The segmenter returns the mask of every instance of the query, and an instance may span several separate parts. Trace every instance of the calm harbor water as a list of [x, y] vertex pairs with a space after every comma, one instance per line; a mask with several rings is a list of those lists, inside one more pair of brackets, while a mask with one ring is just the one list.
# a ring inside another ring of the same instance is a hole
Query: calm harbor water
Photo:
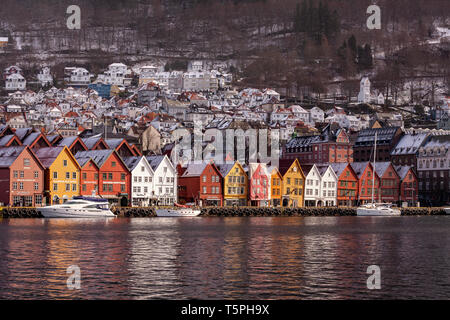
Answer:
[[[450, 299], [450, 216], [378, 218], [373, 217], [217, 218], [159, 218], [92, 220], [64, 219], [0, 219], [0, 299], [384, 299], [399, 298]], [[66, 285], [67, 267], [78, 264], [81, 271], [81, 290], [69, 290]], [[366, 272], [368, 265], [378, 265], [381, 270], [381, 290], [367, 290], [366, 281], [369, 276]]]

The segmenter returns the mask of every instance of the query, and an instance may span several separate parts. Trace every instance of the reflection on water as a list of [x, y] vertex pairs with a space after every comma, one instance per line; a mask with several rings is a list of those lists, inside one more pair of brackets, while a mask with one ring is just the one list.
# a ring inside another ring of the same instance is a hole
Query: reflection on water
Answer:
[[[77, 299], [320, 299], [422, 298], [429, 299], [448, 299], [450, 295], [450, 232], [450, 219], [446, 217], [404, 217], [382, 218], [358, 217], [325, 217], [283, 218], [178, 218], [108, 219], [66, 219], [0, 220], [0, 299], [24, 298]], [[381, 266], [382, 290], [366, 289], [367, 267], [373, 264]], [[68, 290], [66, 268], [77, 264], [81, 270], [81, 290]]]

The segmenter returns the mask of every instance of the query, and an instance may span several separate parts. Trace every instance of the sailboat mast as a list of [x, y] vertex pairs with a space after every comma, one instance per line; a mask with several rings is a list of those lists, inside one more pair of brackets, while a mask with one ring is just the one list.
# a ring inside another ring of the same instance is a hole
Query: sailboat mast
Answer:
[[377, 139], [377, 132], [375, 132], [375, 136], [374, 153], [374, 157], [373, 172], [372, 177], [373, 175], [372, 182], [372, 205], [374, 202], [374, 197], [375, 183], [375, 179], [376, 161], [376, 157]]

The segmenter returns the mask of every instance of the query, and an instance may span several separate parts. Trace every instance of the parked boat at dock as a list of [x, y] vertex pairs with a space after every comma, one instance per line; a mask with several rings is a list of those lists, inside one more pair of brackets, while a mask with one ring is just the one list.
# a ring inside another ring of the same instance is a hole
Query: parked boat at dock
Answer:
[[191, 208], [192, 207], [176, 204], [175, 205], [176, 208], [172, 208], [166, 209], [164, 208], [155, 210], [158, 217], [193, 217], [198, 216], [201, 214], [201, 210], [198, 210]]
[[110, 210], [108, 201], [105, 199], [96, 198], [80, 197], [75, 197], [71, 200], [70, 200], [63, 204], [43, 207], [36, 209], [46, 218], [92, 218], [115, 217], [115, 215]]

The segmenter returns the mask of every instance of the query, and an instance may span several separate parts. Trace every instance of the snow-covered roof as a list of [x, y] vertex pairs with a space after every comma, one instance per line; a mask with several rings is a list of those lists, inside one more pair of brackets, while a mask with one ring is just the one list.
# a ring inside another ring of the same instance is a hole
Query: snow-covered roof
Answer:
[[423, 144], [428, 136], [428, 133], [418, 133], [416, 134], [407, 134], [402, 137], [397, 144], [393, 150], [392, 149], [391, 155], [402, 155], [415, 154], [418, 150]]
[[0, 148], [0, 168], [9, 168], [23, 151], [26, 147], [27, 146], [16, 146], [14, 147]]
[[207, 163], [203, 163], [205, 162], [198, 164], [197, 163], [193, 163], [189, 164], [182, 176], [183, 177], [193, 177], [200, 176], [201, 174], [204, 170], [207, 165]]
[[93, 160], [98, 166], [98, 167], [102, 167], [103, 165], [110, 156], [114, 151], [115, 150], [107, 149], [105, 150], [99, 150], [81, 151], [76, 154], [75, 157], [78, 160], [79, 159], [84, 161], [89, 158]]

